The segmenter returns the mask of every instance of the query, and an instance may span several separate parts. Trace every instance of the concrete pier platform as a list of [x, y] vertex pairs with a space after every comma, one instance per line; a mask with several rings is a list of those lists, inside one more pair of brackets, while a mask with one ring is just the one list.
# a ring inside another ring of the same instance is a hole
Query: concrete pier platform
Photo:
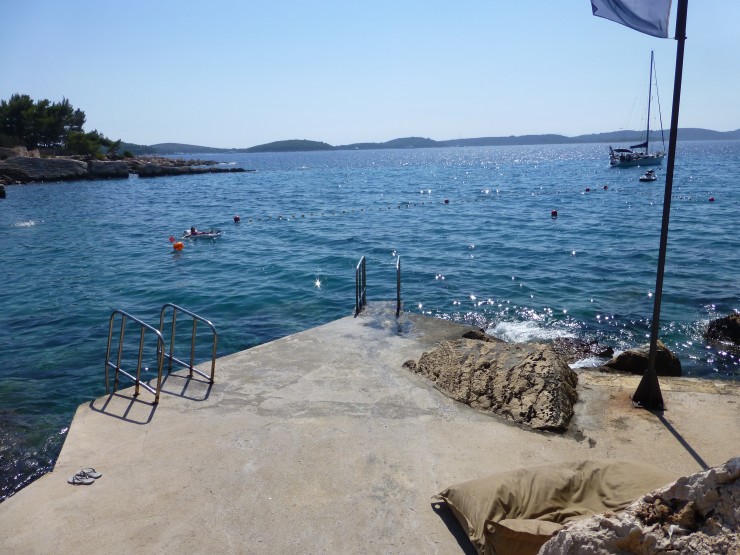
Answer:
[[[404, 314], [399, 321], [382, 305], [373, 305], [358, 318], [349, 317], [217, 360], [215, 385], [179, 372], [167, 378], [158, 407], [146, 391], [135, 399], [130, 388], [79, 406], [55, 469], [0, 505], [0, 552], [16, 554], [147, 553], [463, 553], [465, 548], [431, 506], [431, 497], [447, 486], [493, 473], [553, 462], [599, 458], [632, 460], [657, 464], [680, 476], [722, 463], [740, 453], [740, 384], [686, 379], [660, 379], [667, 410], [661, 415], [631, 407], [630, 399], [639, 378], [579, 372], [577, 411], [568, 434], [535, 433], [453, 401], [401, 366], [444, 339], [457, 338], [470, 328], [419, 316]], [[104, 475], [91, 486], [72, 486], [66, 480], [82, 467], [94, 467]]]

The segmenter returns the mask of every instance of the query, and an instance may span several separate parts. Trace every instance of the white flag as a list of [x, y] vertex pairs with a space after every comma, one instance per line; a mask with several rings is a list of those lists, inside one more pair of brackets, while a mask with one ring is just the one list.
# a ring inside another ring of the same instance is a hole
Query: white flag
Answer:
[[591, 0], [593, 15], [614, 21], [646, 34], [662, 38], [668, 38], [668, 24], [671, 4], [671, 0]]

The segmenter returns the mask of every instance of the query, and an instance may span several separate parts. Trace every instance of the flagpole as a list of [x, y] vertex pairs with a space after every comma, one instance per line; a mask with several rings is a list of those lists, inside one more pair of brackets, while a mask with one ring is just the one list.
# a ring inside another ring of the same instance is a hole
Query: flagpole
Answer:
[[682, 76], [688, 0], [678, 0], [676, 31], [677, 48], [670, 135], [667, 168], [665, 185], [659, 255], [654, 296], [654, 306], [651, 333], [648, 367], [639, 384], [632, 398], [633, 404], [649, 410], [664, 410], [664, 405], [655, 366], [656, 361], [659, 324], [665, 261], [666, 256], [675, 156], [677, 136]]

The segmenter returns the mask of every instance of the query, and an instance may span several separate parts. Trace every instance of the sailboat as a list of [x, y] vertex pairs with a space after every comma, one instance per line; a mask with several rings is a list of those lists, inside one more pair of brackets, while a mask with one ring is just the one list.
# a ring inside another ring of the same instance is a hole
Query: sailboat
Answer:
[[[661, 128], [661, 135], [663, 139], [663, 150], [649, 154], [650, 120], [650, 116], [652, 92], [652, 86], [654, 66], [654, 54], [652, 50], [651, 53], [648, 103], [646, 133], [644, 142], [627, 148], [615, 148], [609, 147], [610, 155], [610, 167], [625, 167], [648, 166], [661, 165], [665, 155], [665, 147], [663, 133]], [[644, 152], [639, 151], [634, 149], [644, 149]]]

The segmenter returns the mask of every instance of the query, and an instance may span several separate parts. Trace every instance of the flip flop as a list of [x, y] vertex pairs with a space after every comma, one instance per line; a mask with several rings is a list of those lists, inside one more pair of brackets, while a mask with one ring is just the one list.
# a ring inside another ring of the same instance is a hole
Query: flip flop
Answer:
[[79, 471], [77, 475], [86, 478], [99, 479], [102, 475], [102, 473], [97, 472], [94, 468], [84, 468]]
[[68, 483], [75, 485], [89, 485], [94, 483], [94, 479], [85, 477], [78, 473], [68, 479]]

